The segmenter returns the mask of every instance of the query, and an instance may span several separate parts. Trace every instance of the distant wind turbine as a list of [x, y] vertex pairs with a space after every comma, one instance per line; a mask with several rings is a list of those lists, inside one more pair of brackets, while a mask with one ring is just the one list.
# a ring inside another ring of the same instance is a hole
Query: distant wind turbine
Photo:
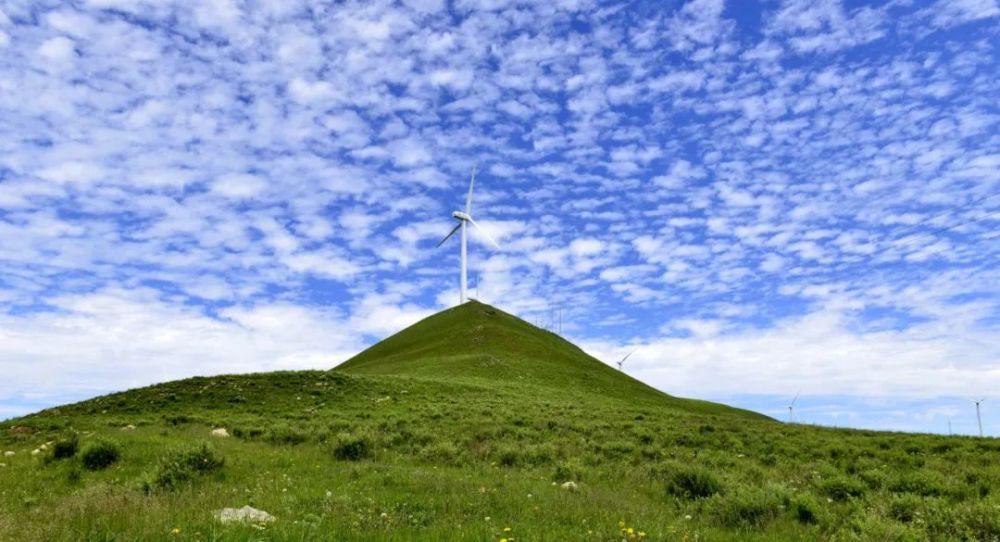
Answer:
[[617, 362], [618, 367], [620, 371], [623, 371], [623, 365], [625, 362], [635, 351], [631, 351], [621, 359], [621, 360]]
[[976, 407], [976, 412], [979, 431], [979, 436], [982, 437], [984, 436], [983, 432], [982, 425], [980, 410], [980, 404], [986, 400], [984, 398], [979, 400], [972, 400]]
[[789, 414], [789, 423], [794, 423], [794, 405], [801, 392], [799, 391], [788, 406]]
[[465, 211], [454, 211], [451, 216], [458, 220], [458, 224], [436, 245], [439, 247], [452, 236], [455, 232], [460, 230], [461, 251], [460, 300], [463, 305], [468, 299], [467, 292], [467, 229], [466, 224], [468, 223], [475, 227], [493, 246], [499, 250], [500, 246], [474, 221], [471, 215], [472, 201], [472, 197], [476, 171], [474, 166], [472, 173], [466, 202]]

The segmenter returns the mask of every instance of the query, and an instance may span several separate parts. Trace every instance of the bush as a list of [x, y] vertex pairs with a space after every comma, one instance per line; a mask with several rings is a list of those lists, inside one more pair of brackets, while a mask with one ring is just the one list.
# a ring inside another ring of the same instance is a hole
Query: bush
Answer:
[[891, 517], [903, 523], [909, 523], [913, 521], [919, 513], [922, 502], [921, 498], [911, 494], [894, 495], [893, 497], [889, 512]]
[[834, 475], [820, 481], [817, 485], [822, 491], [834, 500], [843, 501], [851, 497], [859, 497], [865, 494], [866, 487], [863, 483], [855, 479], [840, 475]]
[[796, 519], [801, 523], [806, 524], [814, 524], [818, 523], [822, 508], [816, 498], [810, 495], [798, 495], [791, 501], [791, 510]]
[[120, 459], [120, 450], [117, 444], [109, 441], [96, 441], [87, 445], [81, 452], [81, 459], [84, 467], [89, 470], [93, 471], [105, 469], [116, 462]]
[[771, 521], [779, 516], [782, 510], [782, 498], [774, 491], [768, 488], [752, 487], [746, 487], [727, 495], [714, 497], [710, 504], [711, 515], [722, 525], [731, 528], [761, 528]]
[[927, 472], [916, 472], [904, 474], [892, 481], [889, 485], [888, 489], [895, 493], [911, 493], [923, 496], [938, 496], [944, 494], [946, 490], [944, 483], [940, 476], [935, 473]]
[[583, 470], [577, 463], [568, 463], [564, 462], [557, 465], [552, 477], [552, 481], [559, 483], [563, 483], [569, 481], [579, 481], [583, 478], [581, 474]]
[[668, 473], [666, 489], [668, 494], [688, 499], [696, 499], [709, 497], [722, 492], [722, 486], [718, 479], [709, 471], [695, 467], [681, 467]]
[[52, 458], [57, 460], [71, 458], [77, 454], [78, 450], [78, 439], [75, 435], [69, 438], [60, 440], [54, 443], [52, 450]]
[[154, 488], [159, 490], [170, 491], [175, 490], [183, 484], [201, 476], [220, 470], [224, 465], [224, 459], [217, 456], [204, 442], [200, 447], [176, 452], [162, 459], [152, 480], [144, 484], [144, 488], [148, 491]]
[[67, 472], [66, 476], [67, 482], [71, 485], [75, 485], [79, 483], [82, 478], [82, 474], [79, 467], [74, 464]]
[[503, 445], [498, 451], [497, 458], [497, 462], [504, 467], [513, 467], [522, 462], [522, 454], [518, 448], [508, 445]]
[[372, 452], [370, 443], [364, 437], [354, 437], [348, 436], [346, 437], [341, 437], [333, 450], [334, 457], [339, 460], [358, 461], [370, 457]]

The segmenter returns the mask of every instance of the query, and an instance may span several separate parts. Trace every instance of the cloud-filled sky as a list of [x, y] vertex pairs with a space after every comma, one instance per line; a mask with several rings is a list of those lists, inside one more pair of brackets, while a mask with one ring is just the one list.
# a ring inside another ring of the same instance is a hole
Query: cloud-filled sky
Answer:
[[1000, 8], [995, 0], [890, 1], [816, 0], [647, 2], [444, 0], [308, 3], [289, 0], [169, 2], [137, 0], [0, 1], [0, 419], [114, 390], [198, 374], [331, 367], [372, 342], [458, 301], [458, 244], [434, 245], [451, 229], [473, 166], [480, 164], [473, 215], [503, 246], [498, 252], [471, 234], [470, 287], [481, 299], [544, 326], [556, 327], [610, 364], [631, 351], [627, 372], [671, 394], [725, 401], [785, 419], [789, 400], [800, 391], [795, 415], [802, 422], [906, 430], [976, 433], [973, 399], [984, 395], [984, 429], [1000, 435], [1000, 116], [997, 54]]

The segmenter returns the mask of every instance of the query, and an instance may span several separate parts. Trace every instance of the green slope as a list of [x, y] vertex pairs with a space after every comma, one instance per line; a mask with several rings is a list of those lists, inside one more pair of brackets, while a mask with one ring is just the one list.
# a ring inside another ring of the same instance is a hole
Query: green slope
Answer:
[[491, 306], [474, 301], [435, 314], [376, 344], [336, 367], [335, 371], [356, 375], [404, 376], [446, 382], [460, 382], [492, 388], [516, 389], [520, 392], [528, 391], [567, 398], [620, 401], [698, 412], [758, 417], [763, 415], [708, 402], [672, 397], [608, 366], [559, 336]]

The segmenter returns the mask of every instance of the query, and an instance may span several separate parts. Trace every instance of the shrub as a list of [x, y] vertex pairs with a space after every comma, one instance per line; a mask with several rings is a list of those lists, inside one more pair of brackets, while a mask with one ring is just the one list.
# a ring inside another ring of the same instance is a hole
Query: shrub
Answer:
[[684, 466], [667, 473], [667, 482], [666, 489], [668, 494], [689, 499], [705, 498], [722, 492], [722, 486], [718, 479], [710, 472], [701, 468]]
[[713, 497], [709, 509], [717, 522], [726, 527], [735, 528], [761, 528], [780, 515], [782, 508], [782, 498], [774, 491], [768, 488], [754, 487], [744, 487], [729, 494]]
[[558, 483], [563, 483], [569, 481], [578, 481], [582, 479], [582, 472], [583, 470], [578, 464], [570, 462], [564, 462], [558, 464], [555, 469], [552, 478], [552, 480]]
[[895, 479], [889, 484], [888, 489], [895, 493], [911, 493], [923, 496], [938, 496], [944, 494], [946, 490], [944, 483], [940, 476], [933, 473], [925, 472], [915, 472], [913, 473], [906, 473]]
[[840, 475], [834, 475], [820, 481], [817, 486], [826, 494], [834, 500], [844, 501], [851, 497], [860, 497], [865, 493], [866, 487], [863, 483], [855, 479]]
[[84, 467], [89, 470], [93, 471], [105, 469], [116, 462], [120, 459], [120, 450], [117, 444], [109, 441], [95, 441], [84, 447], [81, 453], [81, 459]]
[[519, 450], [513, 446], [505, 445], [498, 450], [497, 461], [500, 465], [507, 467], [512, 467], [520, 463], [522, 458]]
[[811, 495], [798, 495], [791, 502], [791, 510], [796, 519], [801, 523], [806, 524], [814, 524], [818, 523], [822, 508], [816, 498]]
[[370, 442], [363, 437], [343, 436], [335, 446], [333, 450], [334, 457], [339, 460], [358, 461], [370, 457], [372, 452]]
[[224, 465], [224, 459], [218, 456], [204, 443], [199, 447], [175, 452], [162, 459], [151, 482], [144, 483], [144, 488], [148, 491], [153, 488], [166, 491], [173, 491], [183, 484], [194, 479], [195, 477], [205, 475], [220, 470]]
[[52, 450], [52, 458], [57, 460], [70, 458], [76, 455], [78, 451], [78, 439], [74, 434], [74, 436], [64, 439], [59, 440], [54, 443]]
[[910, 523], [915, 519], [922, 504], [920, 498], [911, 494], [894, 495], [889, 508], [889, 515], [898, 521], [905, 523]]
[[79, 483], [82, 479], [82, 475], [81, 471], [78, 466], [74, 465], [67, 472], [67, 481], [70, 485], [74, 485]]

